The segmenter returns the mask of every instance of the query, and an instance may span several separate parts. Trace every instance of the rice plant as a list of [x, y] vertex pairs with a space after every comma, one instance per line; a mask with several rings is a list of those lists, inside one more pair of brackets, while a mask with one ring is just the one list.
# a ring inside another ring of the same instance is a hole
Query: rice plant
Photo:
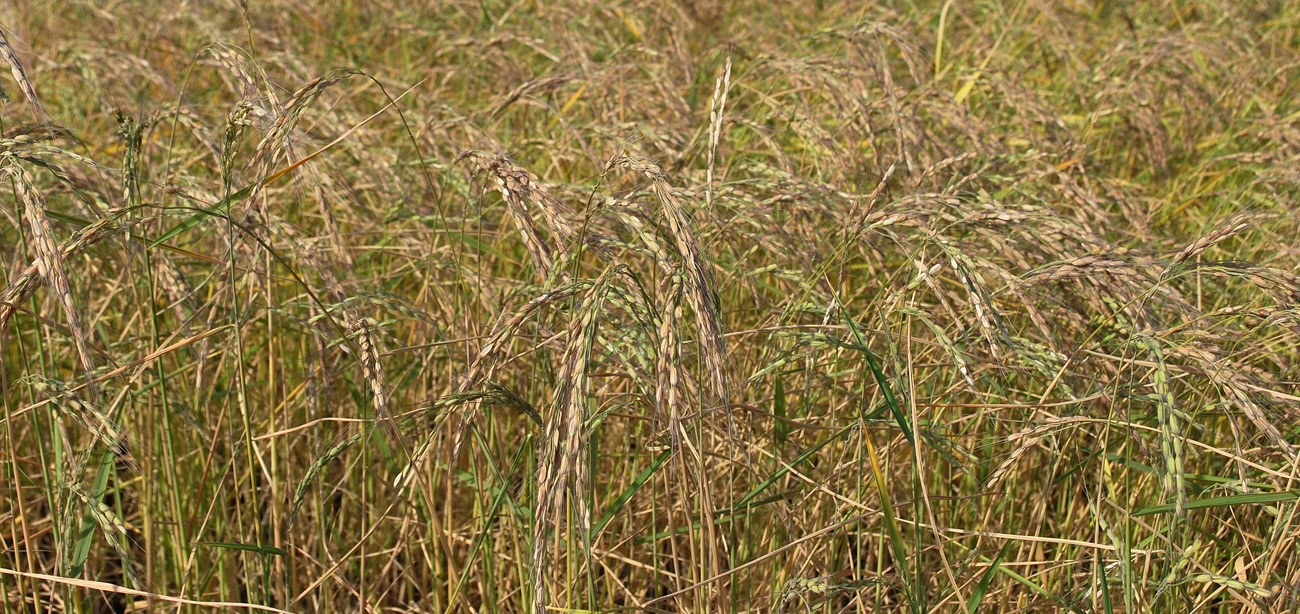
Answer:
[[1300, 608], [1296, 510], [1300, 500], [1300, 215], [1300, 4], [1280, 2], [911, 3], [531, 2], [240, 2], [15, 2], [0, 7], [0, 270], [0, 597], [4, 614], [180, 611], [509, 613], [520, 612], [1281, 612]]

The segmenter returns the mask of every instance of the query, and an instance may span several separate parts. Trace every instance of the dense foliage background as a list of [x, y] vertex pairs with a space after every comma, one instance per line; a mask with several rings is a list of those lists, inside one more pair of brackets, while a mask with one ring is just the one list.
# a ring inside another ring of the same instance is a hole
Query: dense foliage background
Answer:
[[1284, 2], [918, 2], [891, 8], [852, 2], [304, 2], [16, 2], [2, 6], [7, 101], [0, 116], [0, 400], [0, 587], [6, 612], [126, 612], [219, 602], [290, 612], [756, 612], [943, 611], [1205, 612], [1292, 611], [1296, 607], [1300, 293], [1296, 183], [1300, 175], [1300, 5]]

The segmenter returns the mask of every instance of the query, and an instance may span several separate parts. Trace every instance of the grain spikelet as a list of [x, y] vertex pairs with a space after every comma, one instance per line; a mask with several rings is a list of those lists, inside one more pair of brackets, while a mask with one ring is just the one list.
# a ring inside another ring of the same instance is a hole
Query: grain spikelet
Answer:
[[1211, 583], [1226, 587], [1235, 590], [1246, 592], [1256, 597], [1265, 599], [1273, 596], [1274, 591], [1256, 584], [1242, 581], [1226, 576], [1209, 573], [1201, 573], [1190, 576], [1189, 580], [1200, 583]]
[[[65, 259], [80, 253], [88, 247], [92, 246], [118, 233], [150, 218], [138, 218], [123, 222], [118, 214], [101, 219], [79, 230], [71, 237], [62, 243], [58, 253]], [[18, 305], [28, 300], [46, 281], [46, 277], [41, 273], [41, 258], [36, 258], [33, 263], [21, 272], [0, 296], [0, 328], [5, 327], [15, 313]]]
[[586, 533], [590, 528], [590, 515], [585, 496], [588, 480], [582, 455], [588, 436], [585, 426], [588, 379], [587, 366], [595, 339], [597, 326], [610, 282], [617, 270], [611, 268], [589, 292], [568, 329], [568, 338], [550, 410], [545, 420], [543, 440], [540, 444], [537, 461], [537, 496], [534, 511], [532, 573], [534, 592], [534, 614], [544, 614], [549, 599], [547, 580], [550, 548], [547, 536], [551, 518], [557, 516], [562, 508], [563, 494], [568, 491], [576, 508], [580, 532]]
[[394, 481], [394, 486], [399, 489], [404, 487], [432, 444], [441, 425], [448, 415], [447, 410], [464, 405], [475, 406], [482, 404], [495, 405], [513, 405], [540, 427], [543, 423], [540, 414], [526, 401], [511, 391], [495, 384], [487, 383], [486, 390], [455, 393], [439, 399], [428, 405], [424, 411], [434, 414], [433, 426], [429, 429], [422, 441], [416, 445], [410, 460]]
[[1293, 464], [1300, 464], [1300, 454], [1286, 439], [1285, 435], [1268, 419], [1263, 410], [1249, 395], [1239, 382], [1228, 381], [1223, 385], [1229, 397], [1246, 416]]
[[104, 535], [105, 540], [119, 557], [124, 571], [128, 578], [137, 586], [143, 586], [130, 555], [114, 533], [120, 533], [125, 539], [128, 535], [128, 528], [126, 524], [112, 508], [96, 497], [92, 496], [80, 487], [73, 486], [74, 493], [86, 506], [90, 514]]
[[703, 347], [704, 360], [710, 376], [714, 394], [718, 399], [726, 399], [729, 394], [729, 377], [728, 354], [719, 311], [713, 291], [712, 276], [702, 250], [691, 228], [691, 223], [680, 201], [674, 194], [661, 168], [648, 160], [623, 156], [615, 161], [616, 165], [641, 173], [651, 180], [653, 190], [662, 205], [664, 215], [672, 232], [687, 275], [691, 283], [687, 287], [686, 298], [695, 312], [700, 342]]
[[39, 119], [46, 123], [51, 122], [51, 118], [45, 110], [38, 97], [33, 83], [27, 75], [14, 50], [3, 33], [4, 29], [0, 28], [0, 53], [10, 67], [11, 73], [24, 95], [32, 106]]
[[1004, 321], [992, 300], [992, 295], [969, 257], [952, 247], [945, 246], [944, 250], [963, 285], [966, 288], [981, 331], [984, 335], [995, 358], [1000, 358], [1002, 351], [1000, 342], [1010, 344]]
[[659, 332], [659, 346], [656, 358], [656, 401], [658, 402], [660, 416], [668, 416], [668, 433], [672, 442], [678, 444], [679, 432], [682, 378], [681, 357], [681, 339], [677, 332], [677, 328], [684, 318], [682, 307], [682, 283], [680, 275], [675, 275], [670, 278], [661, 317]]
[[1173, 265], [1179, 264], [1202, 254], [1212, 247], [1238, 234], [1251, 226], [1249, 221], [1250, 215], [1245, 212], [1232, 217], [1215, 230], [1188, 245], [1173, 258]]
[[116, 531], [125, 536], [128, 532], [126, 525], [113, 510], [100, 500], [89, 496], [82, 488], [75, 488], [75, 493], [89, 508], [96, 521], [107, 534]]
[[80, 361], [87, 374], [94, 370], [87, 338], [75, 305], [68, 278], [63, 254], [54, 237], [52, 228], [44, 211], [45, 200], [32, 184], [30, 178], [20, 165], [12, 162], [10, 169], [16, 180], [17, 191], [24, 203], [24, 214], [36, 253], [35, 262], [40, 275], [51, 285], [68, 319]]
[[[518, 165], [506, 155], [493, 155], [477, 150], [470, 150], [459, 155], [457, 161], [467, 159], [492, 176], [523, 239], [538, 268], [545, 277], [549, 277], [558, 262], [563, 262], [569, 257], [564, 242], [575, 237], [575, 232], [569, 220], [569, 209], [551, 194], [535, 175]], [[556, 240], [550, 243], [543, 238], [530, 213], [531, 208], [542, 215]]]
[[708, 159], [706, 175], [706, 206], [711, 205], [713, 201], [713, 187], [715, 160], [721, 138], [721, 132], [730, 84], [732, 59], [729, 54], [722, 74], [716, 79], [714, 92], [710, 102], [710, 119]]
[[303, 85], [284, 103], [284, 110], [275, 120], [268, 133], [258, 145], [249, 166], [253, 168], [260, 168], [268, 162], [272, 149], [277, 145], [283, 146], [305, 108], [309, 105], [327, 89], [347, 78], [361, 73], [350, 68], [332, 71]]
[[145, 132], [149, 129], [150, 122], [137, 122], [134, 118], [119, 110], [114, 113], [115, 119], [119, 124], [119, 136], [123, 142], [123, 205], [128, 207], [138, 205], [140, 196], [139, 183], [139, 160]]
[[522, 97], [552, 91], [564, 84], [575, 79], [575, 75], [567, 74], [559, 74], [546, 76], [524, 82], [510, 91], [488, 112], [489, 116], [496, 117], [508, 107]]
[[1182, 422], [1182, 413], [1178, 411], [1175, 398], [1170, 388], [1169, 371], [1160, 342], [1152, 336], [1145, 334], [1137, 334], [1133, 339], [1135, 344], [1149, 353], [1155, 366], [1152, 378], [1152, 384], [1156, 391], [1161, 450], [1164, 461], [1161, 477], [1167, 496], [1174, 500], [1175, 513], [1179, 519], [1185, 518], [1186, 496], [1184, 464], [1184, 426]]
[[[459, 383], [458, 392], [464, 394], [485, 380], [490, 380], [494, 371], [496, 355], [514, 336], [525, 322], [542, 309], [592, 286], [591, 282], [583, 280], [561, 287], [545, 293], [532, 299], [516, 312], [498, 322], [492, 335], [484, 344], [477, 354]], [[458, 455], [463, 448], [469, 428], [478, 415], [477, 404], [470, 404], [462, 414], [457, 427], [453, 445], [453, 455]]]
[[121, 457], [129, 454], [128, 438], [121, 425], [75, 393], [70, 391], [64, 383], [33, 375], [33, 387], [48, 397], [56, 410], [69, 417], [96, 440], [117, 456]]
[[361, 430], [341, 440], [323, 453], [311, 465], [295, 489], [289, 521], [291, 523], [296, 516], [305, 497], [310, 483], [319, 475], [323, 468], [354, 444], [365, 434], [365, 430]]
[[379, 360], [380, 354], [370, 333], [369, 325], [363, 318], [347, 315], [349, 329], [357, 340], [360, 352], [359, 360], [362, 366], [363, 375], [371, 392], [375, 417], [391, 441], [398, 441], [398, 432], [389, 407], [389, 394], [382, 366]]
[[222, 171], [228, 185], [231, 179], [230, 174], [234, 164], [234, 159], [237, 152], [236, 146], [252, 123], [250, 116], [262, 110], [247, 102], [239, 102], [227, 117], [224, 127], [221, 148]]
[[260, 202], [259, 196], [265, 184], [261, 181], [268, 176], [273, 158], [273, 150], [277, 147], [287, 151], [290, 145], [288, 139], [303, 111], [327, 89], [347, 78], [362, 73], [353, 69], [342, 69], [332, 71], [325, 75], [309, 82], [300, 88], [285, 102], [283, 110], [272, 124], [266, 135], [258, 145], [248, 165], [254, 172], [259, 181], [254, 184], [254, 190], [247, 201], [256, 204]]
[[996, 489], [1020, 458], [1052, 430], [1051, 426], [1045, 427], [1041, 425], [1031, 425], [1008, 437], [1008, 443], [1020, 443], [991, 473], [985, 482], [984, 488], [989, 491]]

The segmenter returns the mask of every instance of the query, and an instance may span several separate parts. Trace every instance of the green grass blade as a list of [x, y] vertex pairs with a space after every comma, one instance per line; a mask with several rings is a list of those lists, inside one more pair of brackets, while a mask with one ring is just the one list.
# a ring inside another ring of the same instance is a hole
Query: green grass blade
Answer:
[[787, 465], [788, 467], [783, 466], [741, 498], [737, 503], [722, 513], [730, 513], [740, 510], [750, 503], [753, 499], [776, 483], [792, 469], [797, 467], [805, 462], [823, 448], [833, 442], [846, 435], [857, 427], [857, 423], [842, 428], [826, 439], [805, 451]]
[[[1187, 502], [1186, 510], [1206, 509], [1229, 506], [1262, 504], [1300, 500], [1300, 491], [1283, 491], [1285, 492], [1245, 494], [1206, 498]], [[1166, 504], [1142, 509], [1135, 512], [1131, 516], [1136, 517], [1174, 512], [1176, 506], [1172, 504]]]
[[[88, 557], [96, 522], [90, 510], [86, 508], [73, 550], [73, 556], [69, 570], [69, 577], [78, 577], [82, 575], [86, 561]], [[107, 487], [108, 480], [114, 467], [115, 456], [105, 448], [100, 454], [101, 461], [89, 496], [97, 500], [102, 499]]]
[[868, 457], [881, 501], [883, 518], [890, 537], [890, 544], [893, 552], [900, 577], [905, 579], [904, 584], [904, 593], [913, 608], [917, 608], [917, 602], [912, 587], [907, 584], [906, 579], [909, 578], [908, 565], [909, 555], [906, 544], [899, 529], [888, 486], [884, 477], [876, 451], [870, 437], [864, 433], [863, 440], [867, 446]]
[[210, 208], [201, 211], [191, 216], [150, 243], [149, 248], [153, 248], [197, 226], [209, 218], [225, 213], [233, 203], [241, 201], [251, 194], [256, 184], [251, 184], [223, 199]]
[[1077, 614], [1087, 614], [1084, 610], [1059, 595], [1044, 588], [1034, 581], [1011, 570], [1005, 567], [999, 567], [999, 571], [1034, 592], [1051, 600], [1064, 609]]
[[203, 546], [223, 549], [245, 551], [277, 556], [286, 556], [290, 553], [283, 549], [267, 545], [259, 545], [243, 543], [229, 542], [196, 542], [195, 546]]
[[591, 529], [593, 535], [600, 533], [614, 517], [646, 482], [652, 477], [657, 470], [663, 466], [672, 455], [672, 450], [668, 449], [660, 453], [651, 465], [638, 474], [633, 481], [615, 501], [610, 504], [598, 522], [593, 525]]
[[529, 449], [532, 438], [531, 434], [519, 448], [511, 463], [511, 467], [502, 481], [499, 491], [493, 499], [492, 503], [483, 518], [481, 527], [472, 545], [459, 578], [448, 601], [449, 604], [454, 604], [474, 567], [473, 563], [503, 503], [509, 496], [510, 485], [517, 472], [522, 465], [525, 450]]
[[916, 443], [911, 425], [903, 411], [900, 404], [891, 387], [876, 356], [868, 349], [864, 338], [862, 334], [841, 301], [838, 301], [841, 313], [855, 340], [860, 347], [868, 367], [879, 387], [886, 404], [895, 420], [909, 442], [915, 447]]
[[1001, 562], [1005, 556], [1013, 542], [1007, 541], [1004, 545], [988, 569], [984, 574], [979, 583], [968, 598], [966, 605], [966, 610], [967, 614], [975, 614], [996, 575], [1000, 568]]
[[790, 425], [785, 422], [787, 418], [787, 406], [785, 392], [783, 382], [780, 374], [777, 374], [774, 381], [773, 413], [778, 419], [774, 420], [773, 431], [773, 437], [779, 449], [787, 440], [791, 429]]

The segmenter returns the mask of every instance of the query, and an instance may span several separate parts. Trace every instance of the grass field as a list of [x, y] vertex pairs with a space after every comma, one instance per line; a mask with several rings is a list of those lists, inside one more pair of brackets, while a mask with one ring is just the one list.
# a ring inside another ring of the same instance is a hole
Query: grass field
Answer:
[[688, 612], [1300, 612], [1300, 198], [1300, 4], [1284, 2], [907, 2], [892, 8], [849, 2], [590, 1], [100, 2], [25, 0], [0, 6], [5, 101], [0, 119], [0, 588], [5, 614], [250, 611], [343, 613]]

